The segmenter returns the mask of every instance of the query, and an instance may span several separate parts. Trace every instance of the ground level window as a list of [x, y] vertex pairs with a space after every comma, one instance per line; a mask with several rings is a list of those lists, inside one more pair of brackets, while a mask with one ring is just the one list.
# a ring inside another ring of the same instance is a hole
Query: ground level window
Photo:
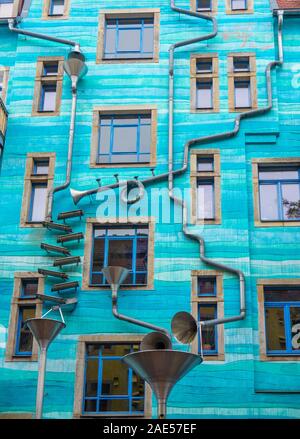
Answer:
[[300, 286], [287, 286], [283, 287], [277, 286], [264, 286], [265, 327], [266, 335], [266, 345], [267, 355], [277, 356], [284, 355], [300, 355]]
[[93, 233], [93, 248], [91, 268], [91, 277], [90, 282], [92, 286], [100, 286], [107, 285], [106, 280], [102, 273], [102, 268], [108, 266], [121, 266], [129, 269], [129, 274], [123, 283], [130, 286], [147, 285], [148, 261], [148, 235], [149, 233], [148, 226], [125, 226], [105, 227], [95, 226]]
[[84, 414], [127, 415], [144, 415], [145, 382], [122, 362], [121, 358], [125, 355], [139, 350], [139, 344], [121, 343], [103, 343], [99, 344], [86, 344], [84, 388], [83, 409]]

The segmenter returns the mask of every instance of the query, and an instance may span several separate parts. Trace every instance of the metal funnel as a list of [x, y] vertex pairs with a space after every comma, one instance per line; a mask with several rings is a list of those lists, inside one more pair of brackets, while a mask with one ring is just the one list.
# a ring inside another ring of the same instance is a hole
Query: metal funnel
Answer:
[[66, 324], [60, 321], [55, 320], [51, 319], [41, 318], [35, 318], [31, 319], [25, 320], [25, 324], [29, 327], [41, 350], [47, 350], [51, 342], [52, 342], [62, 329], [66, 327]]
[[119, 288], [122, 283], [126, 278], [129, 272], [126, 268], [118, 266], [110, 266], [102, 268], [102, 271], [109, 284], [110, 284], [113, 291], [118, 291]]
[[171, 323], [171, 327], [173, 334], [177, 341], [184, 344], [189, 344], [193, 341], [197, 334], [197, 323], [193, 316], [190, 313], [182, 311], [175, 314], [173, 318]]
[[69, 53], [68, 58], [64, 63], [64, 69], [67, 74], [70, 78], [72, 82], [73, 87], [76, 87], [77, 83], [82, 77], [86, 75], [88, 69], [85, 63], [85, 59], [84, 55], [80, 52], [79, 52], [75, 50]]
[[172, 350], [145, 350], [126, 355], [121, 359], [149, 384], [156, 396], [158, 403], [158, 417], [161, 419], [165, 418], [167, 401], [169, 395], [174, 385], [191, 370], [202, 362], [202, 358], [197, 355], [185, 352]]

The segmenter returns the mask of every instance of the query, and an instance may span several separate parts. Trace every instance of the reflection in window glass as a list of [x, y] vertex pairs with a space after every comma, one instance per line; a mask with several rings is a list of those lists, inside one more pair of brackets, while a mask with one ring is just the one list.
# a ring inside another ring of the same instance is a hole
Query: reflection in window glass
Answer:
[[197, 0], [197, 10], [202, 11], [210, 11], [212, 10], [212, 6], [211, 4], [212, 0]]
[[28, 221], [31, 222], [41, 222], [45, 220], [45, 215], [47, 196], [47, 184], [39, 183], [32, 183], [32, 191], [31, 196], [29, 216]]
[[234, 57], [233, 60], [233, 66], [234, 72], [245, 72], [250, 71], [250, 62], [249, 57]]
[[20, 305], [19, 309], [18, 324], [16, 336], [16, 342], [15, 355], [22, 355], [27, 356], [31, 355], [32, 351], [33, 338], [32, 334], [30, 330], [27, 326], [24, 326], [24, 322], [28, 319], [35, 318], [35, 307], [21, 307]]
[[[207, 355], [207, 354], [211, 355], [212, 354], [217, 354], [217, 333], [216, 326], [205, 326], [201, 328], [202, 342], [203, 353]], [[198, 305], [198, 317], [199, 321], [204, 321], [211, 320], [217, 318], [217, 304], [202, 304], [202, 303]]]
[[235, 80], [234, 83], [234, 90], [235, 104], [235, 108], [247, 108], [251, 107], [251, 101], [250, 84], [250, 80]]
[[198, 277], [198, 296], [216, 296], [216, 278], [214, 277], [208, 277], [200, 276], [202, 277]]
[[145, 386], [144, 381], [121, 361], [122, 357], [129, 353], [139, 351], [139, 346], [135, 344], [114, 344], [87, 344], [86, 349], [86, 364], [85, 375], [84, 398], [84, 412], [101, 413], [121, 413], [125, 415], [132, 414], [143, 414], [144, 410], [144, 404]]
[[38, 292], [38, 279], [22, 279], [21, 282], [21, 297], [32, 296], [36, 295]]
[[104, 58], [108, 59], [111, 58], [127, 59], [142, 58], [153, 58], [154, 36], [154, 19], [153, 18], [124, 18], [106, 19], [105, 27], [104, 48]]
[[41, 87], [40, 103], [39, 107], [39, 111], [44, 112], [48, 111], [49, 112], [54, 112], [56, 109], [56, 84], [42, 84]]
[[123, 115], [101, 115], [99, 123], [99, 144], [98, 163], [145, 163], [150, 162], [151, 150], [151, 113], [147, 114]]
[[196, 95], [197, 93], [196, 102], [196, 108], [199, 109], [212, 109], [213, 107], [213, 88], [212, 81], [204, 81], [206, 82], [197, 81], [197, 88]]
[[212, 73], [213, 69], [213, 62], [212, 58], [198, 58], [196, 62], [196, 73]]
[[214, 219], [214, 185], [213, 181], [206, 181], [198, 180], [197, 187], [197, 219]]

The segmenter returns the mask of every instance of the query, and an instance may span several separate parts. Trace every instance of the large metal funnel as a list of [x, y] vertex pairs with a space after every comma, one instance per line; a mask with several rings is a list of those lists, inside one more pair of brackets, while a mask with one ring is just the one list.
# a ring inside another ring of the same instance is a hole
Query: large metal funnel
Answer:
[[174, 385], [191, 370], [202, 362], [202, 358], [197, 355], [185, 352], [172, 350], [145, 350], [126, 355], [121, 359], [148, 383], [155, 394], [158, 401], [158, 416], [160, 419], [165, 418], [167, 401], [169, 395]]
[[72, 85], [76, 87], [77, 82], [85, 75], [86, 75], [88, 69], [85, 63], [85, 59], [84, 55], [80, 52], [79, 52], [75, 50], [69, 53], [68, 58], [64, 63], [64, 69], [70, 78], [72, 82]]
[[129, 272], [126, 268], [118, 266], [109, 266], [103, 268], [102, 271], [109, 284], [110, 284], [113, 291], [118, 291], [119, 287], [126, 278]]
[[41, 350], [47, 350], [51, 342], [52, 342], [62, 329], [66, 327], [66, 324], [60, 321], [55, 320], [51, 319], [41, 318], [35, 318], [31, 319], [25, 320], [25, 324], [29, 327]]

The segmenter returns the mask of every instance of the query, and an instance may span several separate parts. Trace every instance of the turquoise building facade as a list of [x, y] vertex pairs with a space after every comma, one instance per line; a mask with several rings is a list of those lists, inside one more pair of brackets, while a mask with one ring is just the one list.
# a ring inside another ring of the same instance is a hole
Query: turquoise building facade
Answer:
[[[219, 174], [205, 176], [219, 182], [219, 219], [202, 224], [189, 218], [189, 229], [205, 238], [207, 257], [242, 271], [246, 280], [246, 319], [219, 326], [216, 353], [208, 346], [203, 362], [176, 385], [169, 399], [167, 415], [171, 418], [300, 418], [299, 346], [287, 348], [292, 334], [285, 333], [285, 347], [278, 353], [267, 352], [266, 343], [272, 344], [265, 326], [266, 311], [265, 300], [269, 287], [292, 291], [296, 327], [300, 302], [299, 217], [263, 221], [260, 215], [258, 173], [276, 168], [294, 170], [300, 167], [300, 68], [299, 57], [300, 1], [291, 15], [285, 6], [264, 0], [248, 1], [248, 10], [230, 11], [230, 3], [219, 0], [211, 16], [216, 18], [218, 29], [216, 37], [176, 49], [174, 75], [174, 169], [181, 168], [184, 158], [184, 145], [188, 140], [233, 130], [237, 109], [232, 108], [234, 73], [229, 67], [234, 55], [256, 60], [253, 75], [239, 72], [238, 77], [250, 77], [253, 110], [268, 106], [265, 69], [271, 61], [278, 60], [278, 31], [277, 10], [283, 10], [283, 64], [272, 67], [272, 109], [240, 121], [239, 132], [229, 138], [195, 144], [190, 151], [188, 169], [174, 180], [175, 187], [188, 192], [195, 181], [201, 180], [190, 160], [196, 150], [205, 159], [213, 157], [220, 162]], [[76, 124], [70, 188], [84, 190], [96, 187], [99, 177], [103, 186], [115, 183], [114, 173], [121, 180], [146, 179], [152, 176], [168, 172], [169, 86], [169, 49], [172, 44], [212, 33], [212, 22], [171, 10], [169, 0], [142, 0], [137, 6], [134, 0], [122, 0], [118, 3], [101, 1], [69, 0], [67, 17], [47, 17], [43, 0], [33, 0], [23, 8], [29, 11], [17, 26], [23, 29], [79, 42], [89, 73], [78, 83]], [[30, 305], [16, 296], [17, 281], [25, 272], [30, 280], [39, 269], [53, 270], [54, 256], [39, 247], [43, 241], [56, 246], [57, 233], [46, 228], [22, 222], [22, 210], [26, 209], [26, 180], [30, 180], [28, 158], [51, 153], [54, 158], [54, 187], [65, 181], [72, 94], [70, 81], [65, 73], [62, 80], [60, 109], [57, 114], [37, 114], [33, 111], [38, 81], [37, 67], [41, 57], [66, 59], [70, 50], [69, 46], [13, 33], [3, 19], [0, 26], [1, 44], [0, 65], [9, 69], [5, 104], [8, 114], [0, 177], [0, 417], [29, 417], [34, 415], [38, 364], [36, 355], [17, 356], [15, 350], [19, 306]], [[70, 294], [79, 299], [75, 308], [63, 310], [67, 326], [49, 348], [44, 406], [44, 418], [68, 418], [114, 414], [104, 409], [85, 411], [83, 402], [84, 374], [83, 343], [138, 342], [147, 331], [141, 327], [117, 320], [111, 313], [111, 289], [101, 286], [90, 288], [89, 269], [91, 246], [88, 224], [95, 218], [107, 226], [99, 197], [83, 197], [78, 208], [84, 211], [83, 217], [66, 220], [75, 233], [84, 233], [84, 239], [65, 245], [81, 262], [62, 268], [79, 287]], [[153, 235], [148, 244], [153, 246], [153, 282], [150, 282], [150, 259], [147, 260], [148, 284], [144, 287], [122, 288], [119, 293], [119, 305], [121, 313], [170, 329], [172, 317], [179, 311], [197, 312], [202, 295], [193, 283], [197, 277], [222, 279], [218, 300], [205, 297], [204, 306], [215, 304], [218, 308], [218, 316], [230, 317], [239, 313], [239, 283], [235, 275], [200, 262], [198, 242], [184, 235], [181, 221], [164, 221], [162, 209], [147, 214], [152, 219]], [[157, 116], [155, 151], [156, 159], [152, 164], [123, 166], [93, 166], [92, 161], [96, 110], [110, 116], [121, 105], [127, 110], [155, 109]], [[115, 62], [101, 62], [101, 13], [113, 21], [113, 9], [117, 14], [133, 12], [135, 18], [158, 14], [159, 25], [153, 24], [158, 37], [158, 59]], [[216, 74], [218, 93], [214, 90], [215, 108], [202, 111], [193, 107], [193, 89], [198, 72], [193, 76], [191, 61], [196, 54], [206, 61], [211, 56], [218, 61], [218, 69], [203, 76], [205, 84], [211, 81], [211, 73]], [[54, 194], [53, 221], [59, 213], [77, 209], [67, 189]], [[44, 294], [61, 297], [51, 289], [55, 283], [50, 277], [39, 275]], [[156, 400], [151, 394], [146, 410], [138, 413], [156, 417]], [[146, 186], [146, 190], [168, 188], [166, 179]], [[196, 6], [188, 0], [177, 0], [176, 7], [189, 10]], [[174, 349], [189, 349], [172, 338]], [[43, 303], [44, 313], [49, 309], [49, 303]], [[192, 349], [199, 350], [194, 342]]]

